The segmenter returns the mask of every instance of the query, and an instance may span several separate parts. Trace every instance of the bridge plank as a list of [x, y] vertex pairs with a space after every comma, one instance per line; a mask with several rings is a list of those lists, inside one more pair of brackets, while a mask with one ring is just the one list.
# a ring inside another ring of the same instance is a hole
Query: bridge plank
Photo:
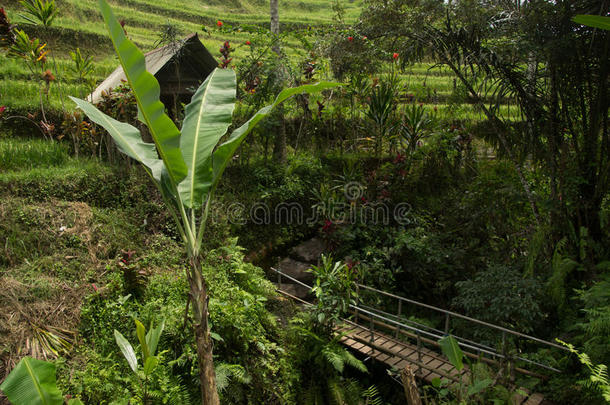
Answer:
[[[425, 347], [420, 347], [420, 353], [418, 354], [417, 346], [408, 342], [401, 341], [375, 331], [371, 343], [371, 331], [359, 325], [342, 326], [336, 329], [346, 335], [340, 340], [343, 344], [390, 367], [402, 370], [408, 365], [412, 368], [418, 378], [429, 383], [438, 378], [448, 380], [454, 385], [459, 379], [461, 374], [463, 381], [467, 380], [470, 372], [466, 366], [460, 373], [443, 357], [438, 353]], [[514, 405], [540, 405], [544, 399], [541, 394], [533, 394], [526, 400], [514, 396]]]
[[388, 360], [392, 358], [394, 358], [390, 356], [390, 355], [382, 353], [381, 353], [375, 357], [379, 361], [384, 362], [382, 363], [387, 363]]
[[[411, 344], [407, 342], [403, 342], [375, 331], [371, 344], [371, 331], [363, 327], [352, 325], [350, 336], [345, 336], [341, 341], [347, 346], [363, 354], [371, 357], [391, 367], [402, 369], [408, 364], [417, 370], [417, 377], [430, 383], [434, 378], [447, 378], [450, 376], [457, 380], [460, 374], [446, 361], [435, 352], [424, 347], [420, 347], [420, 353], [418, 356], [417, 346]], [[342, 331], [347, 328], [341, 328]]]
[[525, 405], [540, 405], [544, 400], [544, 398], [542, 394], [539, 393], [535, 393], [531, 395], [524, 404]]

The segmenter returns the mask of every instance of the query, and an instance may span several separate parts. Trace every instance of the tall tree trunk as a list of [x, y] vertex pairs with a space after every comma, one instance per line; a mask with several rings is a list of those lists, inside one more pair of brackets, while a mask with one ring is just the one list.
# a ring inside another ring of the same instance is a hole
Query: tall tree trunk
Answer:
[[400, 373], [401, 379], [405, 393], [406, 400], [408, 405], [422, 405], [421, 399], [415, 378], [415, 374], [408, 364]]
[[[276, 108], [276, 112], [275, 116], [279, 123], [276, 128], [273, 153], [273, 158], [274, 162], [282, 164], [286, 162], [286, 131], [284, 119], [284, 109], [282, 104]], [[279, 19], [279, 0], [270, 0], [270, 30], [274, 38], [272, 49], [277, 55], [278, 59], [281, 57], [281, 51], [279, 39], [280, 28]], [[285, 72], [280, 62], [277, 67], [277, 76], [282, 88], [283, 86]]]
[[201, 395], [203, 405], [219, 405], [220, 403], [216, 383], [216, 379], [213, 358], [213, 344], [209, 330], [208, 319], [208, 303], [209, 301], [208, 288], [202, 274], [201, 264], [198, 257], [190, 257], [190, 270], [188, 274], [188, 278], [190, 290], [189, 294], [193, 313], [197, 353], [198, 355], [199, 375], [201, 386]]
[[274, 37], [274, 42], [272, 48], [273, 52], [274, 52], [279, 56], [281, 51], [279, 42], [277, 37], [278, 37], [280, 32], [279, 15], [279, 0], [270, 0], [270, 30]]
[[273, 158], [274, 162], [282, 164], [286, 163], [287, 157], [287, 145], [286, 128], [284, 118], [284, 109], [282, 104], [275, 108], [277, 109], [276, 117], [279, 122], [276, 130], [274, 147], [273, 154]]

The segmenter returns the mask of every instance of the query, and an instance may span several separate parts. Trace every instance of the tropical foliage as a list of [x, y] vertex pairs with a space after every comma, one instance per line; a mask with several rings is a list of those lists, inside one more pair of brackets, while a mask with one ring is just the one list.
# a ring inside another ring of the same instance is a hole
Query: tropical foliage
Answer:
[[[423, 403], [509, 403], [532, 394], [556, 403], [597, 404], [607, 403], [610, 326], [610, 164], [608, 123], [608, 3], [597, 0], [519, 2], [400, 0], [333, 1], [283, 0], [270, 9], [254, 0], [171, 1], [137, 0], [110, 7], [104, 0], [20, 0], [0, 7], [0, 346], [1, 403], [71, 403], [397, 404], [419, 396]], [[392, 370], [368, 346], [371, 335], [347, 338], [338, 333], [352, 321], [369, 328], [363, 314], [373, 308], [379, 316], [374, 329], [433, 351], [464, 374], [408, 384], [411, 395], [395, 382], [410, 378], [409, 370]], [[198, 79], [190, 56], [181, 52], [182, 38], [194, 32], [220, 65]], [[119, 65], [127, 79], [92, 105], [86, 96]], [[147, 52], [162, 46], [177, 52], [157, 78], [146, 70]], [[273, 282], [277, 265], [313, 288]], [[419, 339], [412, 326], [428, 332]]]

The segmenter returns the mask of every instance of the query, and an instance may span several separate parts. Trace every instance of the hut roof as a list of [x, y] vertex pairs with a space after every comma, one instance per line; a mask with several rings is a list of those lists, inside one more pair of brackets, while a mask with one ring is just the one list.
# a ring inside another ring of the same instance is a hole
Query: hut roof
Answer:
[[[184, 78], [182, 81], [186, 84], [190, 82], [201, 82], [218, 66], [218, 62], [210, 53], [200, 41], [196, 33], [193, 33], [183, 39], [151, 51], [145, 54], [145, 61], [147, 71], [154, 75], [160, 83], [163, 94], [164, 90], [163, 80], [175, 81], [170, 76], [175, 72], [167, 67], [175, 61], [179, 62], [180, 71]], [[102, 100], [102, 92], [107, 92], [117, 87], [127, 80], [123, 68], [119, 66], [86, 98], [94, 104]]]

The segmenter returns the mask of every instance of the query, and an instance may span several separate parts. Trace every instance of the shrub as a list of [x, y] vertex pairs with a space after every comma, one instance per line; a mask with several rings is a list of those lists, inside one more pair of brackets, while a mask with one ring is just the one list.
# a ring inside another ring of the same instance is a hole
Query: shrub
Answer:
[[458, 295], [454, 300], [454, 304], [466, 311], [467, 315], [477, 319], [501, 325], [518, 331], [527, 333], [531, 332], [536, 324], [543, 316], [539, 304], [538, 297], [541, 286], [537, 280], [524, 278], [517, 270], [503, 265], [495, 264], [490, 264], [487, 268], [478, 272], [473, 280], [462, 281], [456, 284]]

